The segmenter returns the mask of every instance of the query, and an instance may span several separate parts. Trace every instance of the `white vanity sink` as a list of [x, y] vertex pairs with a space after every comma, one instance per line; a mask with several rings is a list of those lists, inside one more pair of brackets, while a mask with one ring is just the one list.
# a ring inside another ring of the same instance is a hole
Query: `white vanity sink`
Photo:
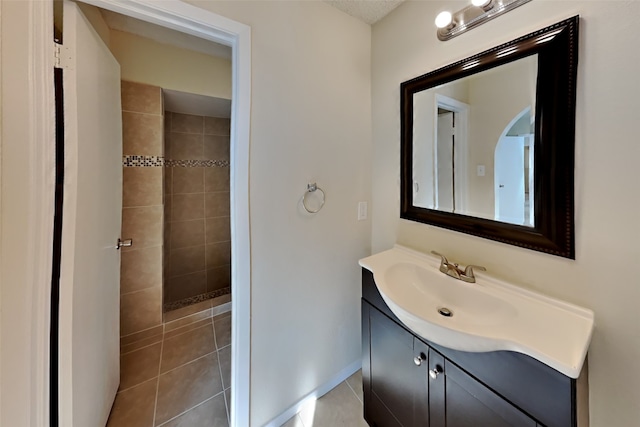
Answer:
[[511, 285], [476, 272], [477, 283], [467, 283], [439, 272], [440, 259], [416, 252], [398, 245], [392, 249], [360, 260], [360, 265], [373, 273], [376, 285], [384, 300], [394, 314], [412, 331], [433, 343], [457, 350], [473, 352], [484, 352], [502, 350], [514, 351], [526, 354], [573, 378], [577, 378], [580, 374], [591, 338], [594, 324], [594, 316], [592, 311]]

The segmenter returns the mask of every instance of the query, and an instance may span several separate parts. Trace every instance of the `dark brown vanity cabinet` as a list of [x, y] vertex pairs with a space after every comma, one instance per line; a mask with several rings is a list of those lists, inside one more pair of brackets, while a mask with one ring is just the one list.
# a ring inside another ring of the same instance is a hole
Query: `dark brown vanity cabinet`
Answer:
[[575, 381], [526, 355], [510, 352], [472, 353], [455, 351], [441, 347], [417, 337], [396, 318], [383, 301], [373, 281], [373, 274], [363, 269], [362, 329], [363, 361], [364, 417], [371, 427], [550, 427], [575, 427]]

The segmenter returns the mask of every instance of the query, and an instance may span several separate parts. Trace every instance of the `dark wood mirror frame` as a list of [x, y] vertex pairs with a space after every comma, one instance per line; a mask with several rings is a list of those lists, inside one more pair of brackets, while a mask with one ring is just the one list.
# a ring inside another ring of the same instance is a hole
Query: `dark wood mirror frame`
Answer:
[[[416, 221], [567, 258], [575, 259], [574, 225], [574, 159], [576, 86], [578, 55], [578, 29], [579, 17], [575, 16], [525, 36], [405, 82], [401, 83], [401, 218]], [[538, 54], [538, 70], [536, 91], [534, 173], [534, 226], [530, 227], [413, 206], [412, 178], [413, 174], [413, 96], [418, 92], [487, 70], [534, 54]], [[496, 56], [500, 51], [517, 46], [515, 53], [502, 57]], [[471, 62], [479, 62], [478, 66], [464, 68]]]

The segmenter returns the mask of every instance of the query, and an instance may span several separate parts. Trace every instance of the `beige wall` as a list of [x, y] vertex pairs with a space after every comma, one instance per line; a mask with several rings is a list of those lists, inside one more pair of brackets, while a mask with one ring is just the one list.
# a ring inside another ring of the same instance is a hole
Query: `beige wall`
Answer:
[[[261, 426], [353, 362], [360, 361], [360, 270], [356, 260], [370, 253], [370, 221], [357, 222], [357, 204], [370, 198], [371, 111], [370, 106], [370, 27], [322, 2], [314, 1], [202, 1], [194, 4], [251, 26], [252, 36], [252, 102], [250, 168], [250, 215], [252, 255], [251, 314], [251, 425]], [[300, 200], [309, 181], [316, 181], [327, 193], [327, 203], [317, 215], [303, 213]]]
[[[640, 249], [636, 241], [640, 233], [640, 223], [637, 218], [640, 203], [635, 170], [640, 147], [637, 143], [636, 104], [639, 93], [637, 79], [640, 74], [640, 60], [636, 43], [640, 33], [636, 23], [640, 17], [640, 2], [578, 1], [534, 1], [448, 42], [437, 41], [434, 27], [428, 24], [446, 3], [411, 1], [402, 5], [372, 28], [373, 148], [373, 250], [377, 252], [398, 243], [423, 251], [438, 250], [458, 262], [485, 265], [491, 274], [508, 279], [522, 286], [587, 307], [595, 311], [596, 327], [589, 355], [591, 426], [634, 426], [640, 418], [640, 369], [637, 362], [640, 358], [640, 327], [637, 304], [640, 299], [640, 288], [631, 268], [640, 260]], [[576, 156], [576, 261], [569, 260], [399, 219], [399, 190], [397, 182], [399, 171], [399, 84], [403, 81], [543, 27], [580, 13], [580, 58], [577, 93]]]
[[163, 210], [163, 170], [157, 158], [164, 156], [162, 93], [158, 87], [122, 81], [123, 149], [123, 156], [147, 156], [143, 165], [138, 164], [123, 167], [123, 184], [122, 239], [133, 239], [133, 246], [122, 248], [121, 261], [121, 332], [123, 346], [137, 338], [142, 331], [149, 331], [162, 325], [162, 286]]
[[436, 94], [443, 95], [464, 103], [468, 103], [468, 81], [453, 82], [440, 87], [422, 91], [414, 95], [414, 109], [413, 158], [416, 166], [413, 170], [413, 180], [418, 183], [419, 191], [416, 193], [414, 188], [414, 205], [427, 208], [434, 208], [434, 150], [436, 122]]
[[164, 301], [165, 311], [181, 307], [176, 302], [205, 294], [212, 298], [229, 293], [231, 268], [230, 203], [229, 161], [230, 157], [230, 119], [207, 117], [175, 113], [165, 111], [165, 270]]
[[119, 31], [111, 30], [110, 35], [110, 49], [121, 66], [121, 77], [125, 80], [149, 84], [169, 89], [227, 99], [231, 99], [231, 64], [229, 60], [175, 47], [132, 34]]
[[[490, 219], [495, 218], [494, 163], [496, 145], [505, 129], [525, 108], [530, 107], [535, 115], [535, 95], [537, 62], [537, 56], [526, 58], [471, 77], [469, 84], [468, 101], [470, 105], [469, 126], [468, 189], [468, 211]], [[476, 170], [477, 165], [485, 165], [485, 176], [478, 178]]]

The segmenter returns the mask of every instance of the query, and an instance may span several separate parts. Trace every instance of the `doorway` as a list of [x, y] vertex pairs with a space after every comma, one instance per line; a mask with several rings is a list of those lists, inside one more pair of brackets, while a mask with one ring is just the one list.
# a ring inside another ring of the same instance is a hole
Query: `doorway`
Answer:
[[464, 213], [467, 205], [467, 196], [466, 192], [469, 186], [467, 182], [468, 144], [467, 133], [468, 125], [469, 105], [441, 94], [435, 94], [435, 110], [434, 161], [434, 189], [433, 193], [435, 209], [442, 211], [456, 213]]
[[250, 79], [250, 32], [249, 28], [211, 13], [178, 1], [163, 2], [161, 9], [150, 1], [123, 4], [98, 0], [86, 2], [96, 6], [213, 41], [231, 46], [233, 53], [233, 109], [230, 130], [231, 150], [230, 154], [231, 174], [230, 181], [234, 191], [231, 196], [230, 213], [231, 241], [233, 241], [231, 270], [233, 291], [237, 296], [232, 302], [233, 324], [231, 335], [234, 345], [232, 368], [233, 386], [231, 420], [234, 425], [248, 425], [249, 379], [249, 345], [250, 339], [249, 318], [250, 282], [248, 179]]
[[495, 173], [494, 182], [495, 206], [495, 220], [504, 222], [533, 227], [535, 223], [534, 206], [534, 120], [531, 107], [527, 107], [513, 118], [503, 131], [496, 145], [494, 156]]

